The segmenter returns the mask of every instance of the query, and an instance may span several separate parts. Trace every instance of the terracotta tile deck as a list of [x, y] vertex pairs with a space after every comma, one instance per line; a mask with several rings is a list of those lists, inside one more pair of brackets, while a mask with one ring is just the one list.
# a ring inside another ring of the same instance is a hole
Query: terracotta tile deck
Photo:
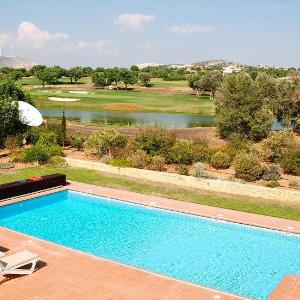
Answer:
[[[11, 250], [7, 253], [12, 253], [22, 249], [26, 249], [39, 254], [42, 259], [39, 270], [31, 275], [16, 277], [0, 277], [0, 300], [12, 300], [27, 299], [31, 300], [50, 299], [95, 300], [93, 299], [108, 300], [162, 300], [167, 299], [202, 300], [213, 299], [230, 300], [245, 299], [240, 297], [209, 289], [120, 264], [73, 250], [31, 237], [0, 227], [0, 246]], [[300, 222], [256, 215], [177, 201], [160, 197], [139, 194], [115, 189], [107, 188], [72, 182], [68, 188], [75, 190], [137, 203], [205, 216], [230, 220], [236, 222], [300, 233]], [[272, 300], [291, 300], [300, 299], [300, 276], [287, 276], [277, 288], [270, 298]], [[62, 188], [2, 202], [0, 202], [0, 206], [64, 189]]]

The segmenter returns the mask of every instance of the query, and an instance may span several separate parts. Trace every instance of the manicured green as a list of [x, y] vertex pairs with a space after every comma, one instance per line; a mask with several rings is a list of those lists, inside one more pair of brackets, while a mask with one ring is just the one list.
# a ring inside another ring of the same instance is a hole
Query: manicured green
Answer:
[[[88, 94], [73, 94], [68, 92], [73, 89], [49, 88], [43, 89], [32, 89], [30, 92], [34, 99], [38, 108], [76, 109], [97, 110], [118, 110], [160, 112], [183, 113], [195, 113], [208, 115], [212, 115], [214, 112], [214, 101], [205, 96], [199, 98], [189, 93], [165, 93], [150, 91], [136, 91], [114, 90], [110, 90], [88, 89]], [[81, 101], [71, 102], [59, 102], [47, 100], [51, 97], [79, 98]]]
[[5, 171], [0, 177], [0, 183], [4, 183], [27, 178], [34, 175], [44, 175], [57, 172], [66, 174], [69, 180], [77, 181], [91, 184], [117, 188], [146, 194], [157, 195], [174, 199], [184, 201], [207, 205], [260, 214], [296, 220], [300, 220], [300, 206], [295, 204], [289, 203], [285, 204], [258, 199], [253, 199], [244, 197], [230, 196], [218, 194], [207, 193], [190, 189], [186, 189], [170, 186], [172, 185], [162, 185], [114, 176], [110, 175], [106, 175], [96, 171], [84, 169], [70, 168], [63, 168], [33, 167], [15, 171]]

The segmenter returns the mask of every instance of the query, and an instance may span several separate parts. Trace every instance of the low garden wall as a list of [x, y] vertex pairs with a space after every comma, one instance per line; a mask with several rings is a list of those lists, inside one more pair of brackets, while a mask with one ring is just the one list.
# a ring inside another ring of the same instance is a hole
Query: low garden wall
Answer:
[[172, 184], [180, 187], [189, 188], [193, 188], [205, 191], [252, 197], [280, 201], [285, 201], [300, 202], [300, 192], [284, 188], [270, 188], [256, 185], [217, 179], [216, 180], [212, 179], [197, 178], [192, 176], [187, 176], [171, 173], [148, 170], [131, 168], [121, 168], [112, 166], [98, 162], [69, 158], [65, 158], [67, 163], [71, 166], [75, 167], [91, 169], [111, 174], [130, 177], [132, 178], [146, 180], [159, 183], [168, 184]]

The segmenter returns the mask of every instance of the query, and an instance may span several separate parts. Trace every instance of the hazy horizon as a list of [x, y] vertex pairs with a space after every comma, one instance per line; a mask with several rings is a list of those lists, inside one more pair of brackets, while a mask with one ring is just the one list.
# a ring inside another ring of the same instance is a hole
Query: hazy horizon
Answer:
[[299, 37], [300, 20], [298, 16], [300, 9], [300, 2], [289, 0], [243, 1], [233, 0], [223, 1], [219, 0], [161, 1], [134, 0], [130, 1], [116, 1], [101, 3], [95, 0], [84, 2], [75, 0], [70, 4], [63, 2], [28, 0], [21, 3], [14, 0], [1, 4], [0, 19], [0, 46], [3, 55], [12, 55], [21, 56], [41, 64], [69, 66], [80, 65], [93, 66], [129, 66], [133, 64], [148, 63], [174, 64], [179, 63], [187, 64], [212, 59], [222, 59], [249, 65], [288, 66], [300, 67], [300, 42]]

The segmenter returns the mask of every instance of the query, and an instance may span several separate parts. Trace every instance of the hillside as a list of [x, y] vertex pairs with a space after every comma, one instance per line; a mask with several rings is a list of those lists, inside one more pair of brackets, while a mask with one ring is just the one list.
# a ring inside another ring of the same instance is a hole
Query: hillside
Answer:
[[236, 62], [232, 62], [227, 60], [223, 60], [219, 59], [221, 60], [209, 60], [198, 62], [193, 63], [193, 65], [196, 65], [206, 67], [213, 66], [217, 65], [222, 67], [226, 67], [231, 65], [242, 66], [242, 64]]
[[20, 57], [14, 57], [4, 56], [0, 56], [0, 67], [4, 67], [19, 68], [24, 68], [28, 69], [35, 65], [37, 64], [24, 58]]

